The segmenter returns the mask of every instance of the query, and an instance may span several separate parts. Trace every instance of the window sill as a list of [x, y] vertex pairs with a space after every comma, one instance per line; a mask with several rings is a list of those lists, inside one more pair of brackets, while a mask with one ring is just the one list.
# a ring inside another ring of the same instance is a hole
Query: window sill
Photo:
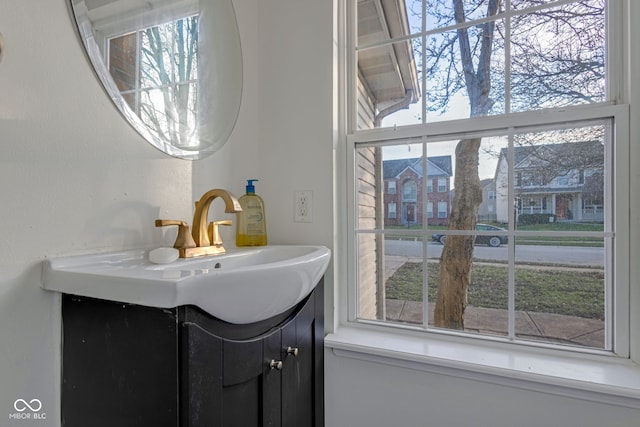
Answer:
[[347, 357], [367, 361], [508, 386], [631, 408], [640, 408], [640, 366], [626, 359], [533, 348], [523, 345], [488, 342], [473, 339], [443, 336], [418, 337], [404, 331], [390, 331], [350, 325], [341, 327], [325, 337], [325, 347], [340, 357]]

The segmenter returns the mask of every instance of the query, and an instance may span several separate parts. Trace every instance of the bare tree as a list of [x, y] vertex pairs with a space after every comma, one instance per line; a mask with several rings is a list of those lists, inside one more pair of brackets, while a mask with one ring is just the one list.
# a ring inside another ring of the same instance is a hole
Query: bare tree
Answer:
[[143, 99], [140, 104], [140, 117], [150, 128], [155, 130], [161, 139], [187, 147], [197, 131], [196, 96], [195, 83], [197, 76], [198, 21], [195, 16], [152, 27], [143, 31], [141, 47], [141, 86], [146, 89], [143, 93]]
[[[489, 20], [501, 11], [501, 0], [434, 0], [428, 2], [428, 14], [438, 28], [456, 25], [456, 29], [429, 38], [424, 46], [427, 80], [430, 87], [427, 95], [429, 111], [447, 111], [453, 96], [462, 91], [468, 100], [471, 117], [481, 116], [508, 111], [518, 111], [599, 101], [604, 99], [604, 27], [602, 18], [604, 11], [604, 0], [582, 1], [553, 8], [541, 9], [515, 16], [510, 23], [508, 35], [501, 20]], [[448, 235], [440, 261], [440, 273], [434, 314], [435, 326], [463, 330], [468, 288], [470, 281], [475, 236], [471, 235]], [[449, 230], [475, 230], [479, 205], [482, 201], [482, 191], [478, 174], [479, 154], [481, 138], [459, 140], [455, 150], [456, 168], [454, 179], [455, 195], [452, 203]], [[545, 1], [528, 0], [529, 5], [545, 4]], [[421, 10], [421, 2], [415, 1], [412, 10]], [[508, 43], [511, 56], [506, 59], [504, 53]], [[471, 20], [477, 21], [467, 26], [463, 25]]]

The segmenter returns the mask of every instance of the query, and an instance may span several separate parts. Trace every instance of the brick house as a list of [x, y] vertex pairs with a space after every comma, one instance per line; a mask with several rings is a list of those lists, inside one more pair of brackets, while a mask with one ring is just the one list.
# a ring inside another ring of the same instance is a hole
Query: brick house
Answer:
[[[423, 158], [389, 160], [383, 161], [385, 226], [412, 225], [422, 225], [424, 214], [423, 209], [426, 208], [426, 215], [429, 225], [448, 225], [451, 197], [451, 185], [452, 169], [451, 156], [427, 157], [426, 162], [427, 175], [426, 180], [426, 192], [423, 186]], [[425, 194], [427, 199], [425, 204], [423, 199]]]

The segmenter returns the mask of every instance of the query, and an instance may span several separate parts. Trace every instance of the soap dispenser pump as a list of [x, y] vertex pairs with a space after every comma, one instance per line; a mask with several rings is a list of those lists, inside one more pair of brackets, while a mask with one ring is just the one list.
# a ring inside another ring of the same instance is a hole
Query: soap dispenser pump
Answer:
[[266, 222], [264, 206], [264, 203], [261, 197], [255, 194], [255, 187], [253, 183], [259, 181], [256, 179], [247, 180], [246, 193], [240, 197], [239, 202], [243, 210], [237, 213], [236, 234], [236, 246], [263, 246], [267, 244]]

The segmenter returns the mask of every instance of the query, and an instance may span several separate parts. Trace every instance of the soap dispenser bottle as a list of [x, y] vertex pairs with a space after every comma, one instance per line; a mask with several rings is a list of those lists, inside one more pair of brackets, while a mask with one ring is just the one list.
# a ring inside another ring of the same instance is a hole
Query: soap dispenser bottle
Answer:
[[264, 203], [261, 197], [255, 194], [255, 188], [253, 184], [257, 179], [247, 180], [246, 193], [238, 199], [243, 210], [237, 213], [236, 232], [236, 246], [262, 246], [267, 244], [266, 222], [265, 218]]

